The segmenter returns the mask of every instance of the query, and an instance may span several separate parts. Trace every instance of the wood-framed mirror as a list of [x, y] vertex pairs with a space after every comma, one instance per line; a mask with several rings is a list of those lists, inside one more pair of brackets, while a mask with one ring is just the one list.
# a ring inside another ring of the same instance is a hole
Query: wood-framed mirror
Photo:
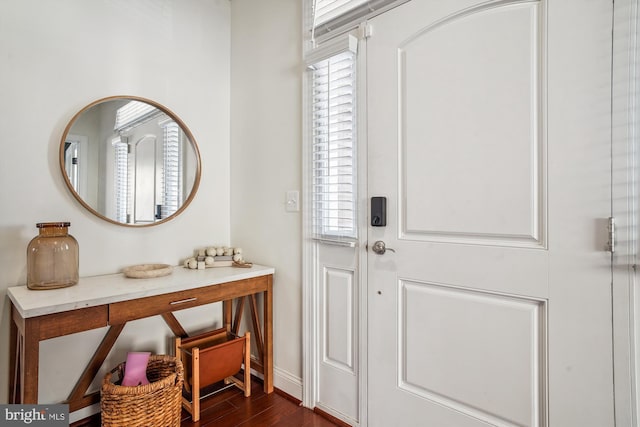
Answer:
[[70, 121], [62, 135], [59, 151], [59, 161], [62, 175], [68, 188], [81, 205], [100, 218], [118, 225], [137, 227], [151, 226], [166, 222], [183, 212], [193, 199], [199, 186], [201, 171], [201, 161], [198, 147], [192, 134], [180, 118], [163, 105], [151, 100], [134, 96], [113, 96], [94, 101], [79, 111]]

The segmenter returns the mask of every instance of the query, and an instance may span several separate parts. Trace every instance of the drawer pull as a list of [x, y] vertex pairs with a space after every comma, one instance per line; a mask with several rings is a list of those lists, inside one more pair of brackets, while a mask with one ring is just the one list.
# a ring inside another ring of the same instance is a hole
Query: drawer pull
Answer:
[[197, 300], [197, 297], [191, 297], [193, 298], [182, 299], [184, 300], [174, 301], [169, 304], [171, 305], [176, 305], [185, 303], [192, 302]]

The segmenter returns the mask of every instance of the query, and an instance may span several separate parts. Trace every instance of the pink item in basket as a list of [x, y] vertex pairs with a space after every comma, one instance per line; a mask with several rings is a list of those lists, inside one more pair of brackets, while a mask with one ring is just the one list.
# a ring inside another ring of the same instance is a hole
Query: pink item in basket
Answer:
[[122, 386], [136, 386], [149, 384], [146, 374], [148, 360], [151, 354], [150, 352], [128, 352], [124, 373], [124, 377], [122, 381]]

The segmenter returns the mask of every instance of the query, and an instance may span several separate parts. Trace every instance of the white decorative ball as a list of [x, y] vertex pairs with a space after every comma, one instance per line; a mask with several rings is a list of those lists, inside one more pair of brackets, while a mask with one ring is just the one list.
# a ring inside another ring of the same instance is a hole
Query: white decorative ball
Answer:
[[198, 265], [198, 263], [196, 259], [194, 258], [192, 258], [188, 260], [188, 267], [191, 269], [197, 269]]
[[242, 260], [242, 254], [235, 254], [233, 257], [233, 261], [237, 262], [241, 262]]
[[209, 256], [215, 256], [217, 252], [215, 247], [210, 247], [206, 249], [206, 255]]
[[234, 254], [242, 254], [243, 252], [242, 248], [235, 248], [234, 250]]
[[224, 249], [223, 247], [220, 247], [216, 248], [216, 255], [218, 256], [222, 256], [224, 253]]
[[210, 266], [214, 264], [214, 260], [213, 256], [207, 256], [204, 261], [206, 266]]
[[233, 255], [233, 248], [225, 247], [224, 250], [224, 256], [229, 256]]

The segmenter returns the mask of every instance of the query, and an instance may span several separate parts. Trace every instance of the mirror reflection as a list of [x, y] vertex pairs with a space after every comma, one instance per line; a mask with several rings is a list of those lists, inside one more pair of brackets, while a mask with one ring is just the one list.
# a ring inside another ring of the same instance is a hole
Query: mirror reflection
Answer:
[[60, 148], [60, 164], [66, 183], [78, 201], [95, 214], [110, 222], [133, 226], [147, 226], [167, 221], [183, 211], [195, 195], [200, 180], [200, 159], [197, 146], [191, 134], [178, 117], [158, 103], [140, 97], [111, 97], [94, 102], [79, 112], [71, 121], [64, 132]]

